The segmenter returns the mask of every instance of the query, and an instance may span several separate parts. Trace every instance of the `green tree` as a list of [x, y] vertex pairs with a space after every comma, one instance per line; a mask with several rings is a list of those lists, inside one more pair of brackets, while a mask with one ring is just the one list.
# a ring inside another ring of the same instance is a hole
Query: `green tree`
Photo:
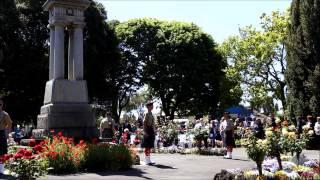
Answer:
[[88, 84], [89, 95], [92, 101], [111, 101], [112, 105], [111, 110], [114, 118], [118, 123], [123, 108], [129, 103], [130, 97], [134, 95], [137, 89], [141, 86], [140, 77], [139, 61], [130, 53], [127, 50], [119, 48], [120, 44], [115, 32], [115, 29], [119, 23], [118, 21], [111, 21], [107, 22], [106, 19], [107, 15], [103, 5], [92, 1], [90, 6], [86, 11], [85, 16], [87, 25], [85, 31], [85, 46], [84, 50], [86, 67], [86, 76]]
[[283, 107], [286, 107], [286, 97], [285, 92], [286, 83], [284, 78], [286, 67], [285, 39], [287, 35], [288, 17], [288, 13], [283, 13], [276, 11], [269, 15], [263, 14], [261, 17], [261, 27], [258, 29], [248, 26], [240, 29], [240, 35], [231, 37], [222, 44], [220, 48], [227, 59], [229, 64], [227, 70], [227, 77], [236, 81], [240, 81], [245, 95], [245, 99], [250, 102], [253, 108], [258, 108], [265, 107], [266, 104], [273, 104], [273, 99], [280, 100], [282, 103]]
[[149, 86], [152, 95], [160, 98], [163, 110], [167, 116], [173, 117], [176, 112], [179, 115], [192, 114], [213, 111], [216, 109], [220, 95], [220, 85], [221, 79], [224, 75], [223, 69], [225, 64], [220, 54], [215, 50], [216, 45], [211, 37], [199, 29], [196, 25], [189, 23], [160, 21], [160, 20], [146, 18], [144, 19], [136, 19], [120, 24], [117, 28], [117, 34], [121, 41], [121, 48], [126, 50], [139, 59], [143, 68], [142, 77], [142, 81]]
[[287, 49], [288, 63], [286, 75], [286, 79], [288, 83], [289, 99], [288, 109], [289, 109], [291, 115], [301, 116], [305, 116], [308, 114], [318, 115], [320, 108], [320, 40], [320, 4], [313, 0], [307, 0], [303, 1], [299, 0], [293, 0], [291, 8], [291, 16], [289, 30], [289, 35], [287, 43]]
[[16, 0], [14, 5], [12, 2], [0, 7], [4, 9], [4, 18], [7, 22], [2, 26], [4, 31], [0, 33], [4, 37], [5, 51], [5, 55], [3, 59], [3, 74], [0, 87], [4, 92], [7, 106], [6, 109], [10, 112], [12, 117], [16, 122], [20, 122], [24, 121], [29, 122], [36, 119], [36, 116], [39, 112], [39, 108], [43, 101], [44, 88], [47, 76], [47, 63], [48, 59], [47, 50], [48, 44], [47, 46], [48, 33], [47, 28], [42, 24], [48, 21], [47, 13], [43, 12], [42, 8], [42, 4], [45, 1], [31, 0]]
[[[11, 114], [15, 121], [25, 122], [31, 121], [35, 122], [41, 105], [43, 104], [43, 99], [45, 83], [48, 79], [48, 62], [49, 58], [48, 54], [49, 46], [48, 47], [49, 32], [47, 27], [48, 23], [48, 13], [43, 10], [42, 6], [46, 0], [6, 0], [0, 2], [0, 94], [5, 96], [7, 106], [6, 108]], [[108, 81], [109, 74], [113, 74], [115, 78], [121, 62], [121, 55], [118, 49], [118, 41], [112, 28], [105, 22], [106, 18], [106, 13], [102, 5], [92, 1], [89, 8], [85, 13], [86, 28], [84, 30], [84, 43], [85, 77], [88, 81], [88, 86], [89, 96], [92, 101], [99, 100], [111, 100], [117, 98], [118, 89], [114, 88], [113, 82]], [[67, 45], [65, 50], [67, 53]]]

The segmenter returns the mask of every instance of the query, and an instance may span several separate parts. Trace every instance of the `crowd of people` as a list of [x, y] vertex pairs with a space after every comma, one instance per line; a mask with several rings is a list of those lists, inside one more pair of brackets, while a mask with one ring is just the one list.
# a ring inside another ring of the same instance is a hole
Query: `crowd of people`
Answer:
[[[180, 123], [176, 123], [179, 134], [186, 134], [187, 130], [194, 132], [198, 130], [203, 130], [204, 134], [200, 142], [198, 142], [197, 146], [201, 147], [203, 142], [205, 148], [212, 148], [219, 147], [226, 148], [227, 152], [224, 158], [231, 159], [232, 157], [232, 152], [237, 139], [245, 138], [248, 131], [253, 132], [256, 137], [260, 139], [265, 139], [265, 129], [269, 127], [277, 127], [295, 125], [298, 133], [302, 133], [304, 126], [314, 131], [313, 140], [310, 141], [309, 146], [311, 148], [319, 148], [320, 146], [318, 142], [320, 141], [320, 117], [315, 118], [309, 115], [305, 118], [301, 117], [296, 118], [289, 121], [285, 119], [275, 118], [274, 116], [270, 116], [267, 118], [258, 118], [252, 117], [234, 118], [226, 111], [221, 118], [210, 117], [208, 121], [201, 117], [196, 117], [193, 121], [189, 121]], [[145, 115], [141, 113], [137, 119], [133, 122], [126, 118], [123, 123], [119, 124], [114, 121], [110, 112], [107, 112], [105, 117], [101, 121], [99, 129], [99, 133], [101, 141], [107, 141], [117, 143], [133, 143], [131, 135], [134, 134], [137, 136], [137, 131], [142, 130], [141, 147], [145, 147], [145, 156], [146, 164], [152, 164], [153, 162], [150, 157], [151, 149], [157, 146], [159, 149], [159, 144], [162, 140], [159, 134], [159, 128], [165, 125], [169, 122], [173, 123], [172, 119], [161, 117], [155, 119], [152, 113], [153, 107], [153, 103], [149, 101], [146, 105], [148, 111]], [[28, 136], [28, 131], [18, 125], [12, 123], [9, 114], [2, 109], [4, 103], [2, 99], [0, 99], [0, 154], [7, 154], [7, 141], [9, 132], [13, 140], [19, 144], [20, 140]], [[175, 145], [179, 144], [179, 137], [173, 142]]]
[[[200, 146], [202, 146], [202, 141], [205, 148], [211, 147], [209, 148], [219, 147], [226, 148], [227, 152], [224, 157], [228, 159], [232, 159], [232, 153], [233, 149], [236, 145], [235, 141], [242, 138], [245, 138], [248, 131], [252, 132], [258, 139], [265, 139], [265, 129], [269, 127], [277, 127], [295, 125], [298, 133], [301, 133], [304, 126], [308, 126], [308, 128], [314, 130], [315, 134], [309, 144], [309, 148], [319, 148], [317, 143], [312, 143], [320, 140], [320, 117], [317, 117], [315, 122], [312, 116], [307, 116], [306, 119], [299, 117], [290, 121], [272, 116], [259, 118], [253, 117], [234, 118], [226, 111], [220, 119], [211, 117], [208, 121], [201, 117], [197, 117], [193, 121], [178, 123], [178, 130], [180, 134], [186, 133], [190, 129], [194, 131], [198, 129], [203, 129], [207, 130], [207, 134], [203, 136]], [[100, 136], [110, 140], [115, 138], [115, 133], [118, 137], [117, 140], [121, 139], [121, 134], [126, 133], [128, 142], [130, 141], [130, 134], [134, 134], [136, 130], [140, 128], [143, 129], [144, 135], [142, 143], [142, 147], [147, 147], [145, 152], [146, 156], [146, 162], [149, 163], [148, 157], [150, 157], [150, 148], [154, 148], [155, 145], [159, 147], [158, 144], [161, 143], [161, 138], [158, 138], [159, 132], [159, 128], [156, 126], [162, 126], [164, 122], [168, 122], [168, 119], [159, 116], [156, 121], [151, 113], [152, 109], [144, 116], [140, 115], [134, 123], [130, 123], [127, 119], [123, 124], [117, 125], [108, 113], [106, 118], [101, 121], [100, 130]]]

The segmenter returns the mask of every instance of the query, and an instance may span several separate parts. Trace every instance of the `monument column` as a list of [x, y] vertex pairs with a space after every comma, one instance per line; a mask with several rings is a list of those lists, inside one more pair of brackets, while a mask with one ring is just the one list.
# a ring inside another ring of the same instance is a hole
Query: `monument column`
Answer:
[[[87, 0], [47, 0], [43, 6], [45, 10], [49, 12], [50, 42], [50, 75], [52, 78], [46, 84], [44, 98], [44, 103], [40, 110], [37, 120], [37, 128], [33, 130], [33, 137], [40, 138], [47, 136], [50, 130], [54, 130], [57, 132], [62, 132], [65, 136], [82, 139], [86, 138], [97, 137], [97, 132], [95, 116], [91, 106], [88, 104], [89, 100], [88, 96], [87, 83], [83, 78], [83, 30], [85, 23], [84, 11], [90, 6], [91, 1]], [[68, 54], [68, 61], [66, 66], [64, 49], [65, 43], [64, 34], [67, 27], [69, 35]], [[65, 65], [68, 70], [67, 77], [65, 77]]]
[[82, 80], [83, 78], [83, 30], [84, 24], [77, 24], [74, 29], [74, 39], [73, 43], [74, 49], [73, 47], [74, 63], [74, 78], [77, 80]]
[[64, 79], [64, 25], [60, 24], [55, 24], [54, 50], [54, 79]]
[[49, 65], [49, 80], [53, 79], [54, 69], [54, 46], [55, 32], [54, 25], [50, 24], [49, 23], [48, 27], [50, 30], [50, 50]]
[[74, 31], [71, 27], [69, 30], [69, 45], [68, 52], [69, 50], [68, 55], [68, 80], [75, 80], [74, 75], [74, 56], [73, 54], [75, 50], [74, 49]]

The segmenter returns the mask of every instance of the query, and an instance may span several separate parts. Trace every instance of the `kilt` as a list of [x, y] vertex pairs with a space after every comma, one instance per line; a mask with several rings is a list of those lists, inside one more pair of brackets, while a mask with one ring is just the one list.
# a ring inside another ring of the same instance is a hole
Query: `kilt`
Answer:
[[225, 143], [227, 147], [230, 146], [228, 147], [232, 146], [230, 147], [235, 147], [235, 143], [233, 130], [226, 130], [225, 133]]
[[148, 136], [144, 135], [143, 140], [141, 146], [141, 147], [148, 148], [154, 148], [155, 134], [153, 128], [147, 128], [147, 132]]

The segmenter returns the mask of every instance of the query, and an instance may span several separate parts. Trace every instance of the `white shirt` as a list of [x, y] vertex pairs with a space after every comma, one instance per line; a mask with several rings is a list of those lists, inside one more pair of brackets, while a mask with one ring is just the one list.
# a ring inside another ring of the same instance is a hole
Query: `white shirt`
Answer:
[[316, 135], [320, 135], [320, 123], [318, 122], [316, 122], [314, 128], [314, 129]]

